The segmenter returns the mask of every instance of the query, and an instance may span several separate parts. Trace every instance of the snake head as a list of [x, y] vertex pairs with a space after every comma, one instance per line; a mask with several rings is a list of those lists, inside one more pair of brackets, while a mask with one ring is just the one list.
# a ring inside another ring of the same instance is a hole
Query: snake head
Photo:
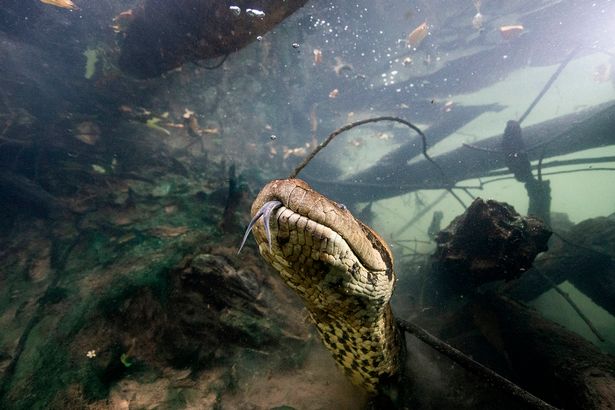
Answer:
[[385, 241], [373, 230], [355, 218], [346, 207], [327, 198], [314, 190], [306, 183], [298, 179], [273, 180], [263, 188], [252, 205], [253, 217], [245, 233], [241, 248], [252, 231], [264, 259], [279, 272], [284, 282], [302, 298], [315, 324], [323, 342], [354, 383], [364, 386], [370, 393], [376, 391], [382, 382], [398, 372], [400, 346], [389, 303], [395, 281], [392, 254]]

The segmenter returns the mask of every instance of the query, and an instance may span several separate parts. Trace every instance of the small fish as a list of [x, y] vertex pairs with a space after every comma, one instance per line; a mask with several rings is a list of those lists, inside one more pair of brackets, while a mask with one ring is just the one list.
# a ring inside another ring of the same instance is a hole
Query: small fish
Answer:
[[414, 29], [407, 37], [406, 42], [408, 47], [418, 47], [428, 34], [429, 30], [429, 26], [425, 20], [424, 22]]
[[504, 26], [500, 26], [499, 30], [501, 35], [503, 39], [508, 40], [518, 37], [524, 30], [524, 26], [522, 25], [502, 25]]
[[78, 7], [70, 0], [40, 0], [42, 3], [52, 5], [61, 8], [72, 10], [78, 10]]

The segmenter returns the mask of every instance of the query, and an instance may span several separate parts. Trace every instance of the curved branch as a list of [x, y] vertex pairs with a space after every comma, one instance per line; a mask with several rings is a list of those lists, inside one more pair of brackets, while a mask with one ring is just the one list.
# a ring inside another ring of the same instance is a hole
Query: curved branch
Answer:
[[391, 121], [403, 124], [415, 131], [420, 136], [422, 143], [422, 153], [426, 160], [433, 164], [437, 169], [441, 176], [441, 178], [450, 194], [466, 209], [466, 206], [459, 196], [452, 191], [453, 184], [440, 166], [431, 158], [427, 152], [427, 139], [424, 133], [416, 126], [410, 122], [400, 118], [391, 116], [384, 116], [365, 119], [348, 124], [334, 131], [307, 156], [290, 174], [289, 178], [295, 178], [321, 150], [325, 148], [332, 140], [340, 134], [353, 128], [369, 123], [384, 121]]

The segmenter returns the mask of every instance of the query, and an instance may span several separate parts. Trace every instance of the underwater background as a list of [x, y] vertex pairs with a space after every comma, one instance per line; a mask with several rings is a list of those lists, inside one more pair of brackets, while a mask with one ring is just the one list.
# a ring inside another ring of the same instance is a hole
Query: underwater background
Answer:
[[[299, 299], [260, 256], [252, 237], [237, 254], [256, 194], [270, 179], [285, 178], [331, 133], [349, 123], [376, 117], [402, 118], [422, 130], [426, 138], [394, 121], [371, 122], [340, 133], [298, 175], [321, 193], [342, 204], [382, 236], [393, 250], [398, 280], [391, 302], [396, 316], [414, 322], [557, 408], [607, 408], [615, 403], [615, 2], [570, 0], [305, 1], [123, 0], [3, 0], [0, 10], [0, 408], [7, 409], [214, 409], [363, 409], [371, 398], [347, 380], [322, 344]], [[492, 309], [463, 293], [446, 300], [428, 283], [439, 234], [478, 197], [508, 203], [521, 215], [536, 214], [553, 231], [547, 252], [540, 253], [529, 271], [488, 285], [488, 290], [515, 302], [511, 311]], [[410, 398], [399, 408], [526, 408], [418, 340], [407, 337]], [[512, 149], [502, 142], [508, 121], [519, 123], [522, 137]], [[548, 192], [536, 199], [528, 177]], [[519, 157], [532, 173], [523, 175], [514, 168]], [[536, 335], [521, 327], [524, 322], [539, 330]]]

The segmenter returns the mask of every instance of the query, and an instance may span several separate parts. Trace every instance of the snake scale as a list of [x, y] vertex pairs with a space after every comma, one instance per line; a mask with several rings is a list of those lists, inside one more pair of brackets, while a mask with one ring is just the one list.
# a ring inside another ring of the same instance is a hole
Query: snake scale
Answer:
[[401, 337], [395, 323], [389, 301], [397, 278], [393, 270], [393, 256], [386, 242], [373, 230], [355, 218], [345, 206], [337, 203], [316, 192], [304, 181], [297, 179], [273, 180], [263, 188], [253, 203], [251, 210], [253, 217], [244, 237], [243, 245], [251, 229], [264, 259], [278, 271], [283, 279], [303, 300], [324, 344], [354, 384], [362, 386], [370, 393], [376, 393], [399, 376]]

